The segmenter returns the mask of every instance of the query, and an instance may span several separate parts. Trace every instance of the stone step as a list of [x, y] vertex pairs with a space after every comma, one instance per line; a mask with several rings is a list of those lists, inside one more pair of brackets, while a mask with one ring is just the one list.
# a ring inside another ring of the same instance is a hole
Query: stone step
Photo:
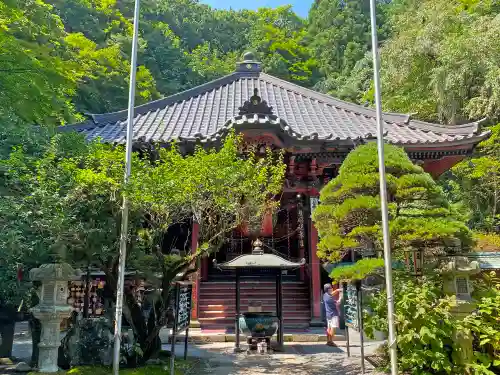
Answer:
[[[240, 288], [240, 294], [249, 293], [269, 293], [276, 294], [276, 288], [266, 287], [267, 288], [251, 287], [245, 288]], [[222, 286], [218, 288], [210, 287], [212, 288], [200, 288], [200, 292], [207, 293], [215, 293], [213, 292], [223, 293], [229, 295], [235, 295], [236, 293], [235, 288], [225, 288]], [[282, 295], [292, 295], [298, 293], [309, 293], [309, 289], [304, 287], [298, 288], [282, 288]]]
[[[224, 317], [219, 317], [199, 318], [198, 320], [202, 328], [208, 324], [213, 325], [223, 325], [229, 327], [234, 326], [235, 318], [234, 316], [228, 316]], [[294, 317], [284, 316], [284, 325], [290, 324], [294, 324], [303, 323], [309, 324], [310, 318], [308, 317]]]
[[[229, 318], [234, 319], [235, 315], [235, 312], [223, 311], [200, 311], [200, 319], [207, 318]], [[287, 311], [284, 315], [284, 319], [299, 319], [310, 320], [310, 311]], [[265, 310], [268, 312], [275, 313], [275, 311], [271, 310]]]
[[[206, 297], [200, 296], [200, 305], [213, 305], [232, 306], [236, 306], [235, 298], [223, 298], [210, 296]], [[240, 302], [241, 306], [248, 306], [250, 302], [260, 301], [264, 306], [275, 306], [276, 302], [275, 296], [266, 296], [259, 298], [251, 298], [241, 297]], [[307, 297], [287, 298], [283, 298], [283, 305], [286, 306], [296, 305], [307, 306], [309, 307], [310, 302], [310, 298], [308, 295]]]
[[[270, 282], [241, 282], [240, 285], [240, 290], [251, 289], [271, 289], [276, 290], [276, 283]], [[206, 290], [211, 289], [226, 289], [233, 290], [237, 287], [235, 282], [209, 282], [202, 282], [199, 287]], [[299, 282], [286, 282], [282, 284], [284, 290], [304, 289], [308, 289], [306, 284]]]
[[[200, 311], [219, 311], [221, 310], [231, 312], [235, 312], [236, 308], [236, 303], [224, 303], [224, 301], [217, 301], [217, 303], [204, 304], [200, 304]], [[305, 302], [299, 303], [295, 301], [291, 303], [283, 303], [283, 311], [309, 311], [309, 304]], [[262, 304], [262, 311], [274, 311], [276, 308], [276, 304], [273, 300], [272, 302], [267, 302]], [[241, 311], [248, 311], [249, 303], [241, 303], [240, 308]]]

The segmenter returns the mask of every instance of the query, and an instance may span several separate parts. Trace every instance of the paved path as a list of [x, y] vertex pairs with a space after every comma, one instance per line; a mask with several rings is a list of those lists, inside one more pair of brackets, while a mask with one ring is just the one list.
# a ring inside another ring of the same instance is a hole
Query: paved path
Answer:
[[[348, 358], [346, 354], [345, 341], [337, 341], [338, 347], [329, 347], [322, 343], [286, 343], [285, 353], [275, 353], [271, 355], [241, 354], [236, 355], [233, 353], [234, 343], [216, 343], [200, 345], [190, 344], [188, 351], [189, 357], [200, 358], [199, 365], [184, 375], [357, 375], [361, 374], [361, 362], [359, 344], [354, 341], [351, 349], [352, 357]], [[13, 355], [18, 358], [29, 359], [31, 352], [31, 339], [24, 331], [23, 326], [17, 333], [14, 346]], [[368, 356], [380, 343], [370, 343], [365, 344], [365, 352]], [[176, 354], [182, 357], [184, 349], [182, 344], [177, 344], [176, 349]], [[370, 364], [366, 362], [366, 374], [371, 375], [376, 374]], [[170, 345], [164, 345], [164, 349], [170, 350]]]
[[[342, 346], [334, 349], [323, 344], [313, 343], [290, 343], [286, 345], [285, 353], [275, 353], [271, 355], [259, 355], [233, 354], [233, 345], [225, 343], [216, 344], [198, 345], [192, 347], [190, 355], [203, 359], [199, 368], [194, 370], [192, 374], [215, 375], [323, 375], [357, 375], [362, 373], [360, 364], [361, 358], [356, 354], [357, 349], [353, 347], [353, 357], [348, 358]], [[366, 362], [366, 374], [375, 375], [374, 369]], [[372, 350], [368, 347], [368, 351]]]

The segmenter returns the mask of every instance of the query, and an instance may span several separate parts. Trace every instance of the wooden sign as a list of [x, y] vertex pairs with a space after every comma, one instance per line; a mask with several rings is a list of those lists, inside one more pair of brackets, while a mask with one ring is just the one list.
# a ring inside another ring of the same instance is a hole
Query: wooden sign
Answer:
[[356, 286], [352, 284], [345, 284], [344, 287], [344, 303], [345, 321], [348, 326], [353, 329], [357, 331], [359, 330], [359, 307], [358, 294]]
[[183, 331], [185, 331], [184, 349], [184, 359], [187, 360], [188, 349], [189, 329], [191, 317], [193, 286], [191, 283], [181, 282], [177, 282], [175, 288], [174, 298], [175, 303], [173, 307], [175, 314], [174, 324], [172, 328], [171, 343], [170, 374], [175, 375], [175, 346], [177, 339], [177, 335]]
[[184, 284], [178, 283], [176, 290], [176, 321], [174, 326], [176, 334], [181, 332], [187, 329], [190, 325], [191, 318], [192, 300], [192, 290], [193, 292], [192, 284]]

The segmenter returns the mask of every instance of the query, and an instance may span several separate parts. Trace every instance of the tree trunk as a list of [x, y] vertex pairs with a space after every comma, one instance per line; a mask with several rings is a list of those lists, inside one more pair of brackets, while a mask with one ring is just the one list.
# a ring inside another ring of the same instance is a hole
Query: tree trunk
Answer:
[[[130, 363], [144, 364], [148, 360], [155, 357], [161, 349], [161, 340], [159, 336], [159, 333], [162, 327], [158, 327], [156, 320], [152, 317], [146, 321], [141, 307], [135, 300], [134, 296], [130, 295], [126, 297], [126, 302], [132, 322], [128, 322], [136, 328], [136, 339], [142, 351], [142, 356], [137, 356], [133, 355], [129, 360]], [[154, 332], [154, 339], [151, 341], [151, 333]]]

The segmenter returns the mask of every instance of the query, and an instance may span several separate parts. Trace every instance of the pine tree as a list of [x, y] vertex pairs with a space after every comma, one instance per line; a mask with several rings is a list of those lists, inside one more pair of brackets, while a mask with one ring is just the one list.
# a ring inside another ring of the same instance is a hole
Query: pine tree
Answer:
[[[445, 254], [459, 240], [463, 249], [468, 249], [472, 243], [471, 234], [461, 218], [447, 200], [440, 186], [419, 166], [413, 163], [403, 149], [390, 145], [385, 145], [385, 152], [391, 240], [393, 252], [400, 256], [407, 250], [422, 249], [426, 258]], [[334, 262], [339, 261], [345, 252], [354, 248], [370, 248], [377, 251], [382, 249], [381, 213], [379, 193], [379, 181], [377, 151], [375, 142], [355, 148], [348, 156], [340, 168], [338, 176], [324, 187], [320, 196], [321, 203], [314, 212], [313, 219], [321, 237], [318, 248], [319, 257]]]

